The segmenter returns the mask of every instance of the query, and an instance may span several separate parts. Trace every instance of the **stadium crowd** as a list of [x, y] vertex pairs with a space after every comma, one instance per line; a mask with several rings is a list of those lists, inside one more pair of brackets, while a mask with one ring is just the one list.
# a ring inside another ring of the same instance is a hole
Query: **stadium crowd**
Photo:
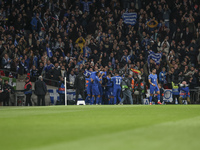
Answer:
[[[84, 70], [86, 75], [97, 67], [101, 72], [105, 70], [112, 75], [116, 72], [123, 74], [132, 74], [135, 79], [135, 83], [140, 82], [142, 78], [148, 87], [148, 76], [151, 72], [152, 68], [156, 68], [156, 73], [159, 78], [159, 82], [165, 88], [172, 88], [172, 82], [177, 83], [185, 81], [189, 84], [190, 90], [200, 85], [200, 1], [196, 0], [159, 0], [155, 1], [141, 0], [63, 0], [0, 0], [0, 49], [1, 67], [7, 76], [11, 76], [18, 77], [11, 72], [16, 72], [21, 75], [29, 73], [33, 81], [35, 77], [42, 75], [46, 78], [53, 80], [60, 81], [62, 77], [67, 76], [67, 79], [70, 83], [69, 88], [74, 88], [74, 81], [80, 70]], [[125, 24], [122, 15], [125, 13], [137, 12], [137, 17], [135, 25], [131, 25]], [[154, 59], [148, 57], [151, 52], [163, 55], [157, 63]]]

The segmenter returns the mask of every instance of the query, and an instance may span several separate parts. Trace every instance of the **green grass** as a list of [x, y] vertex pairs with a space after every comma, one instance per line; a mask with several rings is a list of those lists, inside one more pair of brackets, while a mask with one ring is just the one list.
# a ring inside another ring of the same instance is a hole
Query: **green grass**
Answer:
[[146, 150], [199, 150], [200, 144], [200, 105], [178, 105], [146, 106], [140, 105], [136, 106], [71, 106], [27, 107], [0, 107], [0, 150], [7, 150], [59, 150], [63, 149], [74, 150], [78, 149], [83, 150]]

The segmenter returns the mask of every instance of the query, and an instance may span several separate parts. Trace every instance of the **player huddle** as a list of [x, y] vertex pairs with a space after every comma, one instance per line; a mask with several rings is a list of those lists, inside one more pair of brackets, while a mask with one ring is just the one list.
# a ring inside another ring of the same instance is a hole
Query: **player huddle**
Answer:
[[[108, 104], [113, 104], [115, 105], [121, 102], [121, 96], [120, 98], [121, 90], [121, 85], [122, 79], [124, 75], [121, 75], [121, 76], [116, 72], [115, 74], [111, 74], [109, 71], [108, 73], [106, 67], [99, 71], [97, 67], [95, 67], [95, 71], [91, 70], [84, 74], [87, 76], [86, 81], [86, 88], [87, 92], [86, 103], [91, 104], [89, 105], [97, 104], [95, 105]], [[149, 101], [150, 99], [150, 105], [152, 105], [152, 97], [154, 93], [154, 91], [157, 95], [158, 100], [158, 104], [162, 104], [160, 101], [160, 91], [158, 87], [158, 80], [156, 72], [156, 69], [153, 69], [152, 72], [153, 73], [149, 75], [150, 91], [150, 96]], [[102, 101], [102, 96], [103, 98], [104, 96], [104, 101]], [[107, 101], [105, 101], [106, 98]]]
[[98, 71], [98, 68], [95, 68], [95, 71], [91, 71], [89, 76], [86, 79], [86, 88], [87, 92], [86, 103], [90, 103], [92, 105], [94, 104], [99, 105], [97, 104], [102, 105], [100, 104], [104, 103], [106, 102], [101, 100], [103, 96], [108, 100], [108, 104], [117, 104], [117, 99], [118, 99], [120, 103], [121, 99], [120, 97], [121, 91], [121, 85], [122, 77], [117, 73], [114, 74], [116, 75], [112, 77], [111, 73], [107, 73], [107, 70], [105, 69]]

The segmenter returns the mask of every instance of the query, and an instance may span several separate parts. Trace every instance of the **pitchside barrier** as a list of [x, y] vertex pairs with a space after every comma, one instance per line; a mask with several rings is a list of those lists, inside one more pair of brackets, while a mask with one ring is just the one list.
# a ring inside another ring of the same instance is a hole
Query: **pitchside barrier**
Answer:
[[[163, 100], [166, 104], [167, 101], [167, 103], [171, 103], [173, 100], [172, 93], [172, 89], [164, 89], [164, 93]], [[148, 89], [146, 94], [146, 98], [142, 100], [142, 104], [147, 105], [149, 104], [150, 90]], [[154, 105], [154, 102], [153, 103]]]
[[[55, 105], [57, 101], [60, 101], [59, 94], [57, 89], [48, 89], [48, 91], [50, 95], [51, 104], [54, 104]], [[173, 101], [172, 90], [173, 89], [165, 89], [164, 92], [163, 101], [166, 103], [171, 103]], [[76, 90], [71, 89], [67, 89], [66, 92], [66, 100], [73, 101], [75, 101], [76, 95]], [[147, 105], [149, 104], [149, 99], [148, 99], [150, 95], [150, 91], [148, 88], [146, 95], [147, 98], [146, 98], [142, 100], [142, 104]], [[79, 95], [78, 99], [79, 101], [83, 100], [81, 96]], [[198, 94], [197, 97], [199, 96]], [[153, 103], [154, 105], [154, 102]]]
[[[48, 89], [48, 91], [50, 95], [51, 104], [56, 105], [57, 101], [60, 101], [60, 95], [59, 97], [58, 89]], [[76, 95], [76, 90], [71, 89], [67, 89], [66, 93], [67, 91], [67, 100], [70, 101], [75, 101]], [[78, 100], [83, 100], [79, 94]]]
[[[58, 94], [58, 89], [48, 89], [48, 91], [50, 95], [51, 104], [55, 104], [54, 105], [58, 102], [56, 101], [60, 101], [59, 92]], [[165, 89], [164, 92], [163, 101], [166, 102], [171, 102], [173, 101], [172, 94], [172, 89]], [[76, 90], [71, 89], [67, 89], [66, 92], [67, 100], [71, 101], [75, 101], [76, 95]], [[150, 91], [148, 88], [146, 96], [147, 98], [143, 99], [142, 102], [143, 104], [147, 105], [149, 104], [149, 100], [148, 97], [150, 96]], [[78, 99], [79, 101], [83, 100], [80, 95], [79, 95]]]
[[[67, 105], [67, 101], [70, 100], [75, 101], [76, 95], [76, 91], [72, 89], [69, 89], [65, 88], [65, 105]], [[173, 102], [172, 89], [164, 89], [163, 102], [165, 103], [169, 103]], [[54, 90], [49, 89], [48, 92], [49, 90], [51, 102], [52, 104], [56, 104], [56, 100], [59, 100], [59, 97], [58, 90], [54, 89]], [[143, 98], [142, 103], [148, 105], [149, 103], [149, 99], [148, 99], [150, 95], [150, 91], [148, 88], [146, 95], [146, 99], [144, 99]], [[198, 100], [199, 102], [200, 88], [198, 88], [197, 93]], [[66, 88], [68, 86], [66, 85], [70, 83], [66, 80], [66, 76], [64, 82]], [[82, 101], [82, 100], [80, 94], [78, 100], [81, 101]], [[178, 104], [177, 100], [176, 103], [177, 104]]]

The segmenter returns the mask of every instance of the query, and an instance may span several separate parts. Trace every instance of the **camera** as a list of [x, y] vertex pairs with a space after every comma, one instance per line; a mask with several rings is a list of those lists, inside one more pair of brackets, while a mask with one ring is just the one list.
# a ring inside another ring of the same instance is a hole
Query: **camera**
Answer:
[[181, 84], [183, 83], [179, 84], [179, 87], [183, 87], [184, 88], [190, 86], [187, 84]]

